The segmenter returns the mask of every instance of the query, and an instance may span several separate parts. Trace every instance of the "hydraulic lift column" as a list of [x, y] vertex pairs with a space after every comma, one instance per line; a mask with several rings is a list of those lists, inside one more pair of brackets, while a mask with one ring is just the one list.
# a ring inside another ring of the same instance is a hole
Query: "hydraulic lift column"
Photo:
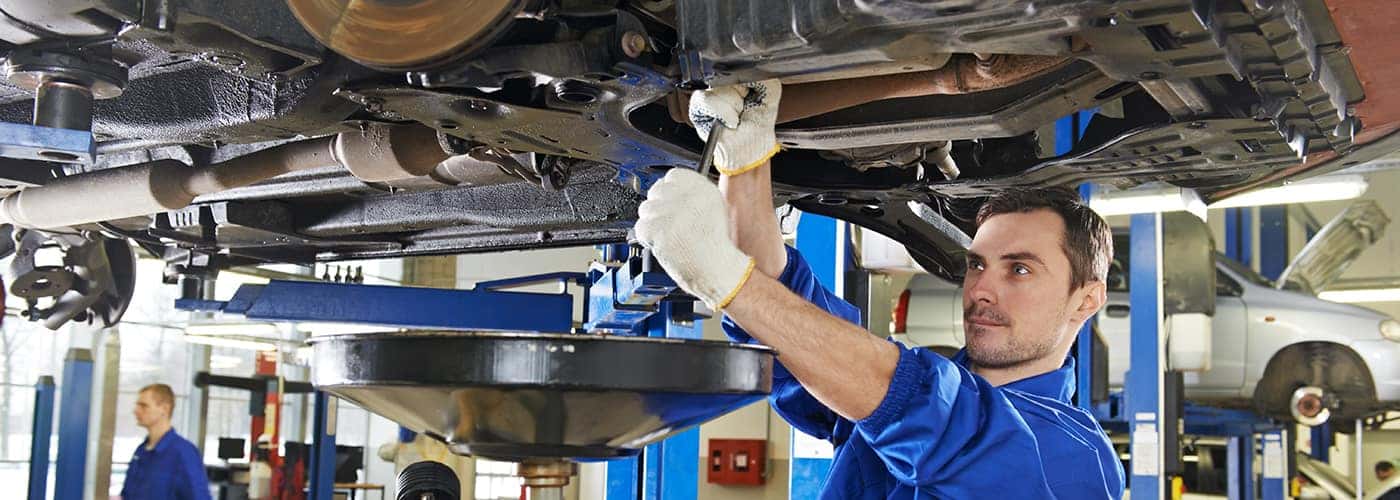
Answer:
[[1130, 368], [1125, 378], [1126, 414], [1130, 436], [1130, 487], [1136, 499], [1163, 499], [1166, 487], [1163, 474], [1165, 456], [1163, 415], [1165, 407], [1163, 370], [1165, 366], [1166, 340], [1163, 334], [1161, 262], [1162, 215], [1158, 213], [1131, 215], [1129, 280], [1130, 286], [1131, 321]]

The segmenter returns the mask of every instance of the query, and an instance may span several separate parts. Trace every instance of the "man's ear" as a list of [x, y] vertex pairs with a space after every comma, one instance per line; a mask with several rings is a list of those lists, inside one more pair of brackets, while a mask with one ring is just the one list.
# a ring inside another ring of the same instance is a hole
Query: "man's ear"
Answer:
[[1075, 293], [1079, 300], [1079, 304], [1073, 313], [1072, 318], [1075, 323], [1081, 323], [1096, 315], [1106, 302], [1106, 284], [1102, 281], [1090, 281], [1083, 286]]

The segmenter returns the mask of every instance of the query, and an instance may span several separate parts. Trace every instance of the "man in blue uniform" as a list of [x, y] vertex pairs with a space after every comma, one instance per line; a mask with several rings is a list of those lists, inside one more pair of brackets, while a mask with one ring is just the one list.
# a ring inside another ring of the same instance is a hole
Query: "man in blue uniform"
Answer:
[[191, 442], [180, 436], [172, 429], [171, 420], [174, 404], [174, 396], [171, 388], [164, 384], [152, 384], [141, 389], [133, 412], [138, 424], [148, 430], [148, 437], [134, 452], [129, 464], [121, 494], [122, 500], [209, 500], [211, 496], [207, 477], [199, 451]]
[[775, 348], [780, 365], [775, 366], [772, 405], [794, 428], [831, 441], [837, 450], [822, 498], [1119, 498], [1123, 491], [1123, 473], [1109, 441], [1091, 415], [1071, 404], [1075, 362], [1067, 355], [1079, 329], [1105, 303], [1105, 277], [1112, 252], [1109, 226], [1067, 190], [1020, 190], [990, 199], [979, 212], [978, 229], [969, 250], [964, 288], [966, 348], [951, 360], [924, 349], [912, 349], [875, 337], [856, 325], [859, 311], [819, 285], [799, 253], [783, 244], [772, 205], [769, 158], [778, 151], [774, 130], [781, 89], [776, 80], [697, 93], [691, 98], [691, 118], [702, 138], [716, 125], [728, 128], [717, 146], [715, 165], [721, 173], [719, 189], [695, 172], [677, 168], [651, 188], [639, 212], [636, 234], [682, 287], [725, 315], [725, 331], [737, 341], [757, 341]]

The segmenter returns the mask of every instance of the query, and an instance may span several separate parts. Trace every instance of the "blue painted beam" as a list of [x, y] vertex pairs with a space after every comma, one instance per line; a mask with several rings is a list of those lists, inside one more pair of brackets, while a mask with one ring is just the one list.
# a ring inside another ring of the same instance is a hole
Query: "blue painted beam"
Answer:
[[[1088, 319], [1078, 333], [1075, 345], [1076, 375], [1076, 402], [1078, 406], [1091, 412], [1093, 411], [1092, 391], [1093, 373], [1093, 326], [1098, 317]], [[1079, 186], [1079, 194], [1084, 203], [1088, 204], [1091, 200], [1093, 185], [1088, 182]], [[1087, 119], [1083, 125], [1087, 128]]]
[[1225, 230], [1225, 254], [1230, 258], [1248, 267], [1252, 267], [1254, 234], [1253, 227], [1253, 220], [1254, 208], [1248, 207], [1244, 208], [1229, 208], [1224, 210]]
[[46, 375], [40, 377], [35, 387], [35, 398], [29, 466], [28, 500], [46, 500], [48, 478], [50, 463], [50, 450], [53, 422], [55, 394], [56, 390], [53, 377]]
[[1227, 442], [1227, 500], [1256, 500], [1257, 492], [1254, 482], [1253, 466], [1256, 444], [1256, 437], [1252, 434], [1240, 436], [1231, 436]]
[[[809, 263], [816, 279], [824, 287], [844, 298], [844, 280], [842, 275], [846, 271], [847, 261], [845, 254], [847, 248], [843, 222], [833, 218], [803, 212], [799, 221], [795, 247]], [[815, 439], [793, 428], [791, 432], [788, 498], [795, 499], [818, 498], [829, 474], [833, 459], [826, 453], [827, 448], [821, 446], [809, 447], [799, 446], [799, 442]], [[814, 451], [804, 457], [801, 450]]]
[[636, 500], [640, 498], [641, 486], [643, 482], [640, 476], [639, 457], [629, 457], [608, 461], [606, 469], [606, 490], [605, 499], [610, 500]]
[[55, 485], [54, 500], [80, 500], [83, 494], [89, 430], [90, 403], [92, 392], [93, 362], [91, 350], [75, 348], [68, 351], [64, 362], [58, 432], [59, 436], [55, 473]]
[[274, 321], [328, 321], [414, 328], [431, 328], [477, 330], [568, 332], [572, 326], [572, 295], [481, 290], [461, 290], [301, 281], [274, 280], [264, 285], [242, 285], [230, 301], [177, 300], [177, 309], [241, 314], [250, 319]]
[[[699, 429], [696, 427], [674, 435], [660, 442], [646, 446], [640, 456], [612, 460], [607, 463], [607, 479], [605, 495], [607, 500], [695, 500], [698, 496], [700, 464], [700, 448]], [[671, 302], [662, 302], [655, 313], [643, 320], [641, 327], [648, 337], [700, 339], [702, 335], [702, 324], [698, 319], [686, 325], [672, 321], [671, 308], [682, 306]]]
[[1130, 234], [1130, 283], [1134, 283], [1129, 292], [1130, 304], [1133, 312], [1130, 322], [1130, 368], [1125, 379], [1126, 416], [1130, 424], [1130, 485], [1136, 499], [1162, 499], [1165, 491], [1163, 427], [1164, 391], [1162, 374], [1165, 343], [1162, 336], [1161, 257], [1161, 214], [1152, 213], [1132, 215]]
[[1262, 437], [1262, 461], [1260, 486], [1262, 500], [1284, 500], [1287, 496], [1287, 465], [1288, 455], [1285, 434], [1281, 428], [1264, 433]]
[[335, 459], [335, 428], [336, 410], [332, 407], [337, 401], [325, 392], [317, 391], [314, 396], [313, 442], [308, 471], [308, 500], [331, 500], [334, 487]]
[[1331, 422], [1326, 422], [1321, 425], [1310, 428], [1311, 438], [1311, 447], [1310, 456], [1315, 459], [1324, 462], [1330, 462], [1330, 450], [1332, 438]]
[[1287, 266], [1289, 258], [1287, 216], [1287, 207], [1282, 205], [1259, 207], [1259, 270], [1261, 275], [1271, 280], [1277, 280]]

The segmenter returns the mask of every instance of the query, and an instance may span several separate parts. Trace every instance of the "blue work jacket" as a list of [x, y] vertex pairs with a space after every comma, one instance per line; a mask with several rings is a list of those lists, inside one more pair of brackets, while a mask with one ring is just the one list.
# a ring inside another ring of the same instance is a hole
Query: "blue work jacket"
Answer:
[[180, 436], [172, 429], [164, 434], [152, 449], [147, 449], [144, 441], [138, 445], [129, 463], [121, 494], [123, 500], [210, 500], [211, 496], [207, 477], [199, 451], [191, 442]]
[[[949, 498], [960, 499], [1084, 499], [1121, 498], [1124, 484], [1123, 469], [1108, 439], [1092, 415], [1070, 403], [1076, 385], [1072, 357], [1058, 370], [997, 387], [969, 371], [965, 351], [950, 360], [925, 349], [900, 347], [900, 356], [890, 385], [880, 405], [870, 416], [855, 422], [843, 419], [812, 396], [780, 363], [775, 363], [771, 402], [777, 412], [796, 429], [834, 444], [834, 459], [821, 499]], [[788, 247], [788, 264], [779, 280], [790, 289], [835, 316], [859, 324], [859, 311], [821, 286], [800, 254]], [[745, 331], [726, 317], [722, 325], [735, 342], [753, 341]]]

